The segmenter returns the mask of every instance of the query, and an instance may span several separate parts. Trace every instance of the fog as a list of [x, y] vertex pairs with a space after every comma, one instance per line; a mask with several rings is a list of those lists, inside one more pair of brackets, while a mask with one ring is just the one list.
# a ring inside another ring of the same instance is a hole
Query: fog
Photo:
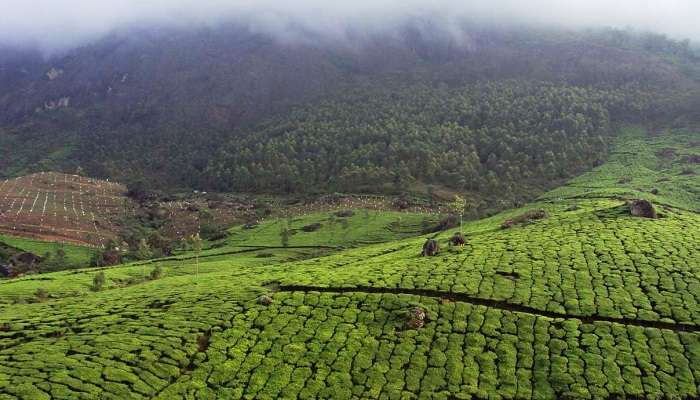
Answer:
[[0, 44], [37, 47], [46, 53], [61, 51], [87, 43], [115, 30], [127, 30], [131, 27], [174, 27], [179, 28], [213, 26], [233, 20], [247, 24], [253, 30], [274, 35], [280, 39], [297, 40], [312, 37], [321, 37], [340, 40], [358, 35], [390, 32], [408, 20], [419, 18], [449, 32], [457, 32], [463, 20], [500, 26], [521, 25], [575, 28], [611, 27], [663, 33], [675, 38], [700, 41], [700, 25], [696, 21], [700, 11], [700, 1], [696, 0], [399, 0], [359, 0], [343, 1], [321, 0], [30, 0], [0, 0]]

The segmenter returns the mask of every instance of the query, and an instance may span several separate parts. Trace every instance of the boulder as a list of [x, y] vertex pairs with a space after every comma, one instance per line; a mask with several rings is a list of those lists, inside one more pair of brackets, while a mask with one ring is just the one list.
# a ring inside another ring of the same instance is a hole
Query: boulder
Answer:
[[448, 240], [449, 244], [455, 246], [460, 246], [465, 245], [466, 241], [465, 237], [464, 236], [461, 232], [457, 232]]
[[425, 323], [426, 319], [426, 315], [425, 311], [420, 307], [414, 307], [407, 312], [406, 319], [406, 327], [409, 329], [419, 329], [423, 327]]
[[258, 297], [258, 303], [266, 306], [270, 305], [273, 303], [273, 299], [269, 296], [265, 295], [261, 295], [263, 296]]
[[301, 230], [305, 232], [314, 232], [320, 229], [322, 225], [321, 224], [317, 222], [317, 223], [310, 224], [302, 227]]
[[652, 203], [646, 200], [640, 199], [630, 201], [629, 206], [631, 215], [636, 217], [651, 218], [657, 218], [656, 211]]
[[429, 239], [424, 243], [422, 251], [422, 256], [434, 256], [438, 254], [439, 252], [439, 244], [436, 240], [430, 239]]

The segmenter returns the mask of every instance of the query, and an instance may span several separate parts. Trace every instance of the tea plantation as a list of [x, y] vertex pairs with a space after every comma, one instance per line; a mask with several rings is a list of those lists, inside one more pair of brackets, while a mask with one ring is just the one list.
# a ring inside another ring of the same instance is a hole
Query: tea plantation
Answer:
[[[67, 271], [0, 282], [0, 399], [97, 398], [220, 399], [259, 398], [502, 399], [697, 398], [700, 392], [700, 179], [693, 172], [692, 156], [700, 153], [700, 136], [683, 132], [648, 138], [631, 128], [620, 140], [608, 163], [541, 197], [536, 203], [464, 225], [465, 246], [446, 245], [455, 230], [421, 237], [397, 238], [385, 243], [366, 243], [362, 241], [363, 210], [356, 210], [346, 232], [329, 214], [301, 217], [296, 221], [269, 221], [251, 229], [234, 228], [229, 239], [199, 256], [184, 254], [168, 259], [96, 270]], [[651, 200], [660, 216], [654, 219], [631, 216], [626, 200], [637, 198]], [[502, 222], [519, 217], [529, 210], [543, 210], [545, 217], [501, 229]], [[442, 248], [436, 257], [419, 256], [427, 237], [435, 238]], [[91, 290], [95, 275], [103, 272], [107, 281], [102, 290]], [[417, 325], [406, 324], [416, 307], [426, 314]], [[283, 247], [279, 233], [283, 228], [297, 230]], [[330, 248], [320, 254], [294, 252], [315, 246]], [[367, 242], [381, 242], [381, 230], [372, 228]], [[303, 227], [318, 222], [328, 230], [304, 232]], [[401, 221], [414, 227], [423, 223], [417, 216]], [[146, 278], [159, 265], [163, 272], [159, 279]], [[403, 229], [391, 223], [395, 233]], [[379, 214], [374, 218], [396, 218]]]

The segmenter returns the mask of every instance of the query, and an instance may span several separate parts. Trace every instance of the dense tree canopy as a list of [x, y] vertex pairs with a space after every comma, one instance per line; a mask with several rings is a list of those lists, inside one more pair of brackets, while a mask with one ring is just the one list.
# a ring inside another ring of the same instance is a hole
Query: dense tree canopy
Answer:
[[629, 92], [583, 88], [547, 83], [509, 80], [468, 85], [455, 88], [392, 84], [375, 87], [352, 87], [337, 97], [273, 120], [254, 134], [229, 142], [210, 163], [206, 173], [212, 184], [223, 190], [276, 192], [409, 190], [426, 185], [438, 185], [461, 191], [475, 191], [513, 196], [528, 186], [547, 186], [548, 182], [572, 176], [604, 159], [610, 125], [610, 113], [629, 114], [644, 107], [644, 96], [636, 96], [636, 103]]

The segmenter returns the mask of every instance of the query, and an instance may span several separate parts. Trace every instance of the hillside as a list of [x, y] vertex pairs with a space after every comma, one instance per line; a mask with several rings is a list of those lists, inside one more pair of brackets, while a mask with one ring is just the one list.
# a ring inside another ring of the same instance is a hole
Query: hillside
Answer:
[[[103, 269], [106, 285], [91, 291], [97, 270], [63, 272], [0, 282], [0, 302], [7, 305], [0, 312], [0, 396], [15, 398], [83, 397], [88, 398], [413, 398], [547, 399], [564, 398], [697, 398], [700, 384], [700, 249], [698, 177], [694, 172], [700, 136], [693, 132], [658, 132], [651, 136], [643, 129], [627, 129], [619, 135], [609, 161], [524, 207], [465, 224], [466, 246], [449, 248], [446, 242], [454, 230], [435, 236], [443, 248], [437, 257], [419, 257], [425, 237], [405, 238], [338, 251], [319, 257], [297, 261], [264, 263], [244, 252], [202, 258], [191, 252], [172, 259]], [[282, 221], [271, 221], [251, 232], [236, 231], [229, 244], [276, 244]], [[632, 217], [626, 202], [639, 196], [653, 201], [660, 218]], [[542, 208], [546, 217], [503, 229], [502, 222]], [[311, 235], [293, 244], [332, 244], [328, 235]], [[329, 228], [324, 216], [312, 215], [289, 225], [295, 229], [317, 221]], [[160, 264], [162, 276], [142, 279]], [[418, 325], [415, 318], [423, 311], [426, 315]], [[363, 210], [355, 210], [356, 218], [363, 219]]]
[[[480, 161], [473, 160], [465, 174], [505, 181], [506, 188], [471, 184], [473, 200], [491, 204], [500, 196], [508, 198], [499, 210], [530, 198], [562, 182], [546, 185], [532, 178], [551, 160], [567, 179], [596, 164], [594, 155], [611, 142], [606, 121], [647, 124], [651, 129], [667, 124], [681, 126], [696, 123], [700, 94], [698, 54], [687, 44], [658, 35], [606, 30], [588, 31], [466, 28], [456, 39], [413, 20], [394, 35], [362, 38], [347, 43], [319, 40], [286, 43], [236, 25], [197, 30], [142, 30], [129, 35], [116, 34], [48, 60], [30, 51], [0, 50], [0, 174], [9, 178], [47, 170], [75, 171], [79, 165], [87, 175], [128, 183], [146, 182], [153, 187], [170, 190], [182, 188], [211, 190], [225, 188], [248, 191], [305, 193], [332, 190], [355, 192], [376, 188], [385, 192], [425, 192], [430, 184], [462, 190], [464, 186], [453, 169], [462, 160], [444, 149], [475, 151]], [[281, 155], [288, 161], [289, 181], [279, 183], [269, 160]], [[504, 142], [513, 153], [520, 144], [528, 148], [526, 161], [492, 142]], [[544, 157], [549, 150], [556, 156], [563, 150], [569, 162]], [[398, 157], [421, 161], [420, 165], [400, 165]], [[517, 100], [521, 97], [542, 100], [543, 107]], [[573, 138], [572, 149], [563, 149], [563, 137]], [[258, 150], [255, 139], [269, 140], [270, 144]], [[427, 101], [430, 109], [416, 113], [421, 101]], [[508, 171], [512, 164], [523, 164], [523, 171]], [[385, 150], [391, 155], [385, 161], [376, 155]], [[541, 146], [541, 154], [532, 154], [534, 145]], [[579, 159], [571, 160], [571, 152], [581, 153]], [[547, 123], [533, 126], [540, 118]]]
[[512, 206], [603, 162], [607, 154], [611, 121], [638, 114], [648, 105], [642, 94], [633, 100], [630, 92], [619, 90], [599, 90], [538, 82], [506, 81], [449, 88], [433, 88], [425, 85], [409, 86], [399, 84], [377, 88], [360, 86], [351, 88], [335, 98], [273, 121], [258, 132], [224, 146], [210, 162], [205, 174], [213, 186], [226, 190], [305, 192], [352, 191], [399, 193], [403, 191], [429, 193], [439, 187], [469, 194], [475, 209], [484, 203]]

